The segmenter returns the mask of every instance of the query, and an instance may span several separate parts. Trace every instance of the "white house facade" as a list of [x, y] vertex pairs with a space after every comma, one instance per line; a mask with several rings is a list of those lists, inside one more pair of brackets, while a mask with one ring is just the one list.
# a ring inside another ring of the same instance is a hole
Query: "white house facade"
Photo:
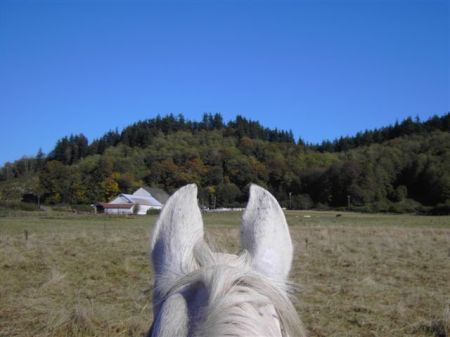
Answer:
[[121, 194], [111, 201], [110, 204], [133, 204], [137, 206], [135, 210], [136, 214], [141, 215], [145, 215], [149, 209], [161, 209], [163, 205], [157, 200], [150, 196], [137, 196], [133, 194]]
[[101, 203], [97, 205], [107, 214], [131, 214], [146, 215], [148, 210], [153, 209], [160, 210], [163, 206], [169, 196], [166, 192], [160, 189], [147, 187], [141, 187], [132, 194], [120, 194], [108, 203]]

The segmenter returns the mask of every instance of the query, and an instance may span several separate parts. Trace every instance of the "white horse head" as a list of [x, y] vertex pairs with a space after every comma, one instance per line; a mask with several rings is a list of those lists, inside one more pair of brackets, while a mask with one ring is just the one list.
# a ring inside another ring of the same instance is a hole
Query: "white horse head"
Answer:
[[284, 214], [275, 198], [267, 190], [255, 185], [251, 185], [249, 202], [243, 216], [243, 222], [241, 226], [241, 248], [242, 252], [239, 256], [212, 252], [205, 242], [202, 217], [197, 201], [197, 186], [188, 184], [173, 194], [167, 202], [156, 224], [152, 241], [152, 259], [155, 277], [155, 284], [153, 298], [154, 321], [148, 335], [150, 337], [216, 337], [223, 336], [262, 337], [300, 337], [305, 336], [301, 323], [287, 293], [287, 278], [291, 265], [293, 254], [292, 243]]

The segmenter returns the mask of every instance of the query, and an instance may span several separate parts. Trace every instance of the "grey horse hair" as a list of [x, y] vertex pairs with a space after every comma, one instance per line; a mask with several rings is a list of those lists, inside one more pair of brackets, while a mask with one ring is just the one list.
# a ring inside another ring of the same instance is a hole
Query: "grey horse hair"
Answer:
[[[257, 337], [302, 337], [306, 336], [303, 326], [289, 297], [290, 286], [285, 283], [270, 279], [251, 268], [252, 263], [250, 255], [244, 251], [239, 256], [212, 252], [205, 242], [200, 242], [195, 245], [192, 264], [188, 269], [194, 271], [180, 276], [175, 283], [168, 289], [155, 289], [160, 295], [160, 303], [154, 303], [155, 307], [161, 308], [160, 316], [164, 319], [159, 319], [153, 329], [156, 336], [166, 337], [178, 337], [173, 335], [196, 337], [232, 337], [236, 336]], [[191, 313], [185, 300], [200, 294], [205, 299], [204, 304]], [[177, 332], [169, 331], [170, 336], [161, 327], [167, 323], [165, 317], [170, 317], [170, 325], [177, 327]], [[274, 323], [268, 325], [268, 314]], [[160, 285], [167, 284], [161, 281]]]
[[240, 230], [241, 254], [237, 255], [213, 252], [205, 241], [203, 220], [197, 201], [197, 187], [193, 183], [179, 189], [167, 201], [156, 223], [152, 239], [151, 254], [155, 277], [153, 299], [154, 320], [148, 336], [154, 337], [306, 337], [303, 326], [289, 297], [290, 286], [287, 280], [291, 268], [294, 251], [285, 215], [275, 197], [262, 187], [251, 185], [249, 200], [243, 214]]

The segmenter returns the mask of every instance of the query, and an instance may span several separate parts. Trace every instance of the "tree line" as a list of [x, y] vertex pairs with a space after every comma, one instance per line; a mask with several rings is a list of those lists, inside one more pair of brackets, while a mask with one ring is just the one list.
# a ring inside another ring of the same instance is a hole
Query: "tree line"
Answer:
[[158, 136], [167, 135], [182, 131], [189, 132], [195, 135], [202, 131], [222, 130], [225, 137], [236, 137], [239, 139], [246, 136], [255, 139], [260, 139], [275, 142], [284, 142], [295, 143], [294, 137], [292, 131], [274, 130], [263, 127], [260, 123], [249, 120], [241, 116], [237, 116], [236, 119], [225, 124], [222, 116], [218, 113], [214, 114], [206, 113], [200, 122], [186, 120], [182, 114], [176, 116], [172, 114], [163, 117], [157, 116], [156, 118], [138, 122], [132, 125], [127, 127], [121, 132], [117, 130], [111, 130], [102, 137], [89, 144], [87, 138], [83, 135], [73, 135], [59, 139], [54, 149], [49, 153], [49, 159], [56, 160], [69, 165], [89, 155], [102, 154], [110, 147], [116, 146], [120, 144], [135, 148], [144, 148], [152, 145]]
[[395, 138], [417, 134], [426, 134], [437, 130], [444, 131], [450, 130], [450, 114], [447, 114], [441, 117], [435, 116], [423, 122], [421, 122], [418, 116], [414, 120], [410, 117], [407, 118], [400, 123], [397, 121], [394, 125], [390, 125], [379, 129], [367, 130], [358, 133], [354, 136], [341, 137], [333, 141], [325, 140], [320, 145], [312, 146], [312, 148], [322, 152], [342, 152], [362, 146], [367, 146], [375, 143], [379, 144]]
[[317, 145], [305, 144], [301, 139], [295, 141], [292, 132], [266, 128], [259, 123], [240, 116], [225, 124], [220, 114], [205, 114], [200, 121], [188, 121], [181, 115], [170, 115], [138, 122], [120, 131], [109, 131], [104, 136], [89, 143], [84, 135], [74, 135], [58, 140], [53, 150], [47, 156], [40, 151], [36, 156], [5, 164], [0, 170], [0, 199], [22, 198], [24, 194], [39, 195], [43, 202], [50, 203], [85, 204], [108, 200], [119, 193], [131, 192], [142, 185], [161, 187], [170, 193], [182, 185], [193, 182], [198, 184], [200, 201], [204, 206], [241, 206], [247, 201], [249, 183], [257, 183], [267, 188], [276, 196], [283, 206], [297, 209], [316, 208], [350, 208], [363, 211], [412, 212], [447, 213], [450, 209], [450, 114], [432, 118], [423, 122], [409, 118], [393, 125]]

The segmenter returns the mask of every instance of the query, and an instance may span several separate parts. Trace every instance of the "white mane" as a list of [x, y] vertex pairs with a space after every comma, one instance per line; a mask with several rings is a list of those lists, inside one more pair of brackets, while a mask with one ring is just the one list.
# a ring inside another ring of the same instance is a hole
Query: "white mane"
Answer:
[[[203, 239], [203, 225], [196, 201], [196, 185], [188, 185], [178, 191], [169, 199], [157, 223], [152, 244], [152, 258], [155, 271], [154, 307], [155, 319], [149, 337], [220, 337], [224, 336], [249, 337], [300, 337], [305, 336], [302, 325], [288, 296], [286, 280], [292, 259], [292, 245], [284, 216], [277, 202], [269, 192], [257, 186], [252, 185], [250, 200], [243, 218], [241, 241], [242, 252], [239, 256], [212, 252]], [[278, 218], [274, 225], [274, 216]]]

